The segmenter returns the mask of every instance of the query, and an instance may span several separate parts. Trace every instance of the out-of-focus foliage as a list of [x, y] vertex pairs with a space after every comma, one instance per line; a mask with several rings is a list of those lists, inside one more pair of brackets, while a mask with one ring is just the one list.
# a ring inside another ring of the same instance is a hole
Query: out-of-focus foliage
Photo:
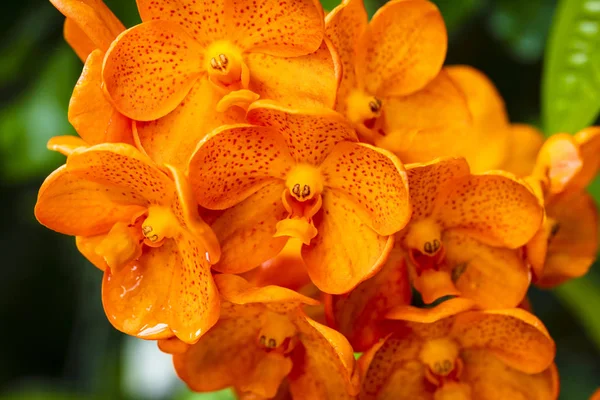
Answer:
[[543, 104], [543, 119], [546, 133], [565, 132], [573, 133], [594, 122], [600, 110], [600, 2], [596, 0], [562, 0], [555, 15], [545, 58]]
[[[113, 330], [102, 314], [98, 284], [102, 276], [77, 255], [72, 240], [54, 235], [35, 223], [32, 213], [36, 192], [44, 176], [64, 161], [63, 157], [45, 149], [48, 137], [74, 132], [67, 120], [66, 111], [72, 89], [80, 73], [81, 63], [62, 39], [62, 18], [47, 0], [22, 0], [3, 5], [0, 51], [0, 170], [2, 232], [1, 250], [12, 255], [3, 266], [3, 278], [0, 282], [0, 318], [5, 328], [3, 335], [4, 348], [0, 360], [0, 399], [32, 400], [147, 399], [124, 391], [123, 336]], [[573, 132], [594, 121], [600, 108], [600, 2], [596, 0], [558, 0], [558, 11], [554, 13], [557, 0], [433, 0], [444, 14], [450, 36], [449, 63], [468, 63], [486, 72], [500, 89], [513, 121], [540, 124], [539, 115], [543, 99], [543, 126], [546, 134], [561, 131]], [[558, 343], [557, 363], [561, 372], [562, 400], [586, 399], [599, 384], [600, 370], [600, 267], [597, 263], [588, 276], [572, 282], [552, 292], [533, 290], [530, 301]], [[139, 22], [134, 0], [105, 0], [127, 27]], [[228, 390], [213, 394], [195, 394], [179, 386], [170, 396], [156, 399], [193, 400], [229, 400], [234, 397]], [[547, 35], [550, 30], [550, 49], [545, 53], [544, 96], [540, 98], [540, 73]], [[371, 16], [386, 0], [365, 0]], [[334, 9], [339, 0], [321, 0], [326, 10]], [[598, 180], [591, 190], [598, 202], [600, 198], [600, 184]]]

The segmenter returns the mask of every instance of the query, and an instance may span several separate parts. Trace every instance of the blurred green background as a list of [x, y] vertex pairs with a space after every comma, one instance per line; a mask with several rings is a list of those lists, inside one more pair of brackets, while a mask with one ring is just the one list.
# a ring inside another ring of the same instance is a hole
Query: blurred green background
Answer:
[[[169, 357], [158, 352], [154, 343], [129, 338], [113, 330], [103, 314], [100, 297], [101, 273], [79, 256], [72, 240], [45, 229], [34, 220], [33, 213], [37, 190], [46, 175], [63, 161], [63, 157], [46, 150], [45, 144], [51, 136], [72, 132], [66, 114], [71, 92], [83, 65], [62, 39], [63, 18], [47, 0], [21, 0], [3, 3], [0, 52], [0, 211], [1, 215], [0, 250], [4, 257], [0, 289], [0, 399], [225, 399], [229, 395], [203, 396], [190, 394], [174, 376]], [[546, 42], [556, 7], [555, 0], [436, 0], [447, 21], [450, 37], [448, 64], [468, 64], [483, 70], [496, 84], [505, 99], [512, 121], [540, 124], [542, 68]], [[532, 289], [531, 298], [534, 309], [547, 326], [558, 345], [556, 361], [561, 375], [561, 399], [574, 400], [587, 399], [600, 383], [600, 269], [597, 264], [589, 275], [551, 292]], [[128, 27], [138, 22], [134, 0], [106, 0], [108, 4]], [[383, 2], [372, 0], [367, 2], [371, 13]], [[600, 33], [596, 35], [593, 49], [599, 52]], [[331, 9], [337, 1], [324, 1], [325, 7]], [[572, 4], [583, 4], [584, 0], [563, 0]]]

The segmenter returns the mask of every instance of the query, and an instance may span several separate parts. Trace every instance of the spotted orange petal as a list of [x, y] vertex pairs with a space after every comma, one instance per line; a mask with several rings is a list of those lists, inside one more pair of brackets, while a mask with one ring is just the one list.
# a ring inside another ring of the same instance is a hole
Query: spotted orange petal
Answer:
[[[120, 34], [125, 28], [123, 25], [104, 3], [102, 0], [51, 0], [51, 2], [67, 19], [65, 30], [65, 35], [68, 41], [73, 47], [82, 60], [85, 61], [88, 53], [95, 49], [106, 51], [116, 36]], [[84, 34], [84, 37], [76, 37], [80, 34]], [[90, 41], [95, 47], [90, 47]], [[73, 29], [75, 25], [77, 28]]]
[[319, 1], [313, 0], [296, 0], [292, 1], [264, 0], [259, 2], [247, 0], [224, 0], [224, 22], [229, 30], [228, 37], [243, 50], [250, 52], [259, 52], [282, 57], [292, 57], [304, 55], [316, 51], [321, 44], [324, 36], [324, 28], [323, 11]]
[[69, 172], [88, 180], [109, 186], [114, 186], [137, 194], [139, 198], [133, 204], [138, 204], [143, 201], [157, 204], [168, 205], [174, 200], [176, 192], [173, 181], [146, 156], [130, 145], [118, 143], [108, 143], [93, 146], [75, 151], [67, 160], [67, 168]]
[[467, 233], [483, 243], [494, 246], [503, 246], [514, 248], [522, 246], [532, 238], [542, 223], [543, 211], [538, 200], [527, 185], [510, 174], [500, 171], [495, 171], [481, 175], [472, 175], [456, 179], [444, 186], [437, 197], [433, 214], [442, 226], [448, 229], [455, 229]]
[[224, 312], [230, 315], [222, 316], [215, 326], [186, 351], [182, 353], [174, 354], [173, 361], [178, 376], [193, 390], [199, 392], [209, 392], [233, 386], [240, 386], [249, 383], [256, 365], [266, 354], [257, 344], [261, 323], [260, 314], [264, 312], [264, 307], [258, 304], [241, 308], [224, 304]]
[[442, 69], [429, 83], [420, 90], [409, 95], [383, 98], [383, 119], [385, 120], [382, 135], [375, 135], [374, 141], [376, 145], [387, 149], [395, 153], [405, 162], [425, 162], [439, 156], [452, 156], [464, 153], [463, 149], [474, 138], [472, 120], [465, 96], [446, 71]]
[[183, 170], [187, 168], [190, 158], [200, 141], [213, 130], [220, 126], [244, 121], [245, 111], [238, 107], [232, 107], [224, 112], [215, 112], [220, 97], [206, 77], [201, 77], [198, 82], [194, 85], [185, 99], [175, 110], [158, 120], [146, 122], [136, 122], [134, 132], [138, 144], [157, 164], [169, 164]]
[[354, 203], [354, 211], [362, 221], [382, 236], [390, 235], [399, 231], [408, 223], [411, 213], [411, 209], [408, 197], [408, 181], [405, 169], [399, 159], [387, 151], [362, 143], [341, 142], [334, 147], [321, 166], [325, 187], [335, 191], [338, 196], [346, 197], [345, 202]]
[[[304, 56], [284, 58], [277, 57], [262, 53], [250, 53], [245, 56], [245, 61], [250, 71], [250, 82], [249, 89], [258, 94], [263, 98], [273, 100], [284, 106], [297, 108], [314, 107], [322, 107], [333, 108], [336, 97], [336, 91], [341, 74], [341, 70], [335, 51], [327, 41], [323, 41], [322, 46], [313, 53]], [[305, 71], [312, 71], [308, 76]], [[299, 81], [298, 76], [304, 77]]]
[[353, 399], [358, 392], [360, 383], [356, 367], [352, 348], [345, 337], [337, 331], [306, 318], [298, 320], [299, 338], [303, 347], [293, 354], [294, 368], [289, 376], [290, 390], [294, 399], [307, 400], [321, 398]]
[[412, 164], [407, 164], [406, 167], [408, 177], [413, 214], [412, 215], [413, 220], [419, 219], [430, 216], [433, 211], [435, 200], [439, 195], [440, 189], [446, 182], [469, 175], [469, 167], [466, 161], [462, 158], [447, 158], [436, 159], [426, 163]]
[[[225, 38], [227, 30], [227, 25], [224, 18], [225, 6], [223, 0], [206, 2], [184, 0], [184, 3], [180, 0], [162, 0], [158, 1], [152, 0], [136, 0], [137, 5], [142, 21], [146, 22], [154, 20], [162, 20], [171, 22], [179, 25], [202, 46], [208, 46], [212, 41]], [[186, 11], [182, 13], [182, 6]]]
[[285, 188], [283, 182], [268, 184], [245, 200], [220, 214], [211, 225], [221, 245], [222, 255], [220, 261], [213, 267], [218, 271], [226, 273], [241, 273], [247, 271], [276, 256], [283, 248], [287, 241], [287, 237], [275, 237], [277, 222], [287, 217], [288, 213], [281, 201], [281, 196]]
[[438, 74], [445, 58], [447, 46], [447, 34], [443, 19], [438, 9], [433, 3], [423, 0], [397, 0], [388, 2], [377, 11], [359, 40], [356, 52], [356, 69], [359, 85], [369, 93], [379, 97], [400, 96], [413, 93], [422, 88]]
[[457, 315], [452, 332], [453, 337], [460, 343], [463, 348], [483, 349], [493, 354], [509, 366], [525, 373], [533, 374], [542, 372], [552, 364], [555, 354], [555, 345], [541, 321], [531, 314], [524, 310], [516, 308], [493, 311], [471, 311]]
[[[443, 240], [445, 251], [445, 264], [444, 268], [450, 274], [455, 285], [462, 295], [475, 301], [479, 307], [487, 309], [516, 307], [524, 298], [531, 280], [530, 273], [519, 251], [485, 245], [463, 233], [452, 231], [443, 234]], [[500, 281], [497, 276], [503, 276]]]
[[368, 23], [368, 17], [362, 0], [344, 0], [325, 17], [325, 33], [337, 50], [340, 60], [343, 72], [337, 95], [338, 99], [336, 108], [340, 113], [345, 114], [346, 108], [346, 100], [349, 95], [351, 90], [357, 87], [357, 81], [355, 69], [355, 48], [362, 33], [366, 28]]
[[354, 290], [345, 295], [337, 296], [329, 296], [329, 300], [327, 305], [330, 324], [347, 337], [356, 351], [365, 351], [383, 337], [385, 331], [381, 322], [388, 311], [394, 307], [410, 303], [411, 293], [404, 252], [397, 246], [391, 252], [389, 258], [380, 271], [371, 278], [357, 286]]
[[69, 172], [67, 166], [63, 166], [51, 173], [41, 186], [35, 208], [35, 216], [42, 225], [64, 234], [79, 236], [94, 236], [108, 232], [116, 222], [131, 222], [132, 218], [144, 210], [148, 204], [147, 200], [142, 198], [134, 191], [129, 188], [109, 186], [82, 178]]
[[506, 365], [499, 359], [492, 354], [482, 349], [470, 349], [462, 352], [461, 357], [464, 363], [464, 368], [460, 379], [470, 385], [473, 393], [477, 393], [477, 398], [483, 400], [500, 400], [512, 398], [524, 398], [534, 400], [556, 400], [558, 396], [558, 378], [555, 365], [551, 366], [542, 372], [534, 374], [527, 374]]
[[[433, 389], [427, 382], [425, 375], [425, 367], [418, 359], [419, 353], [423, 343], [422, 339], [413, 334], [407, 333], [396, 333], [387, 338], [375, 347], [376, 351], [369, 358], [368, 362], [363, 362], [362, 368], [364, 372], [361, 391], [359, 399], [371, 400], [382, 399], [423, 400], [433, 400]], [[363, 361], [362, 357], [369, 356], [365, 353], [358, 362]]]
[[340, 194], [337, 190], [331, 190], [323, 195], [322, 213], [320, 219], [318, 214], [315, 218], [315, 223], [318, 233], [309, 246], [303, 247], [302, 254], [312, 281], [323, 292], [334, 294], [346, 293], [363, 281], [371, 277], [381, 268], [393, 246], [393, 236], [382, 236], [378, 234], [362, 221], [356, 210], [355, 203], [344, 194]]
[[190, 160], [189, 169], [189, 176], [196, 199], [201, 206], [212, 209], [225, 209], [236, 205], [267, 185], [282, 181], [294, 163], [283, 137], [271, 128], [248, 125], [235, 125], [218, 128], [214, 131], [204, 140], [200, 144]]
[[182, 340], [187, 343], [194, 343], [216, 323], [219, 317], [220, 304], [218, 292], [210, 271], [210, 265], [205, 254], [206, 250], [202, 242], [198, 240], [195, 236], [185, 231], [175, 239], [177, 250], [177, 263], [172, 267], [173, 279], [170, 287], [169, 298], [170, 317], [169, 324], [173, 332]]
[[198, 207], [193, 196], [191, 185], [182, 172], [174, 167], [167, 164], [166, 168], [175, 184], [177, 195], [177, 200], [171, 205], [171, 209], [181, 226], [185, 227], [190, 234], [196, 238], [199, 242], [206, 253], [203, 258], [207, 260], [211, 265], [219, 261], [221, 254], [220, 246], [216, 235], [207, 223], [202, 219], [198, 213]]
[[121, 142], [133, 144], [133, 140], [131, 126], [132, 122], [117, 111], [107, 98], [102, 85], [102, 65], [104, 57], [104, 52], [96, 50], [91, 53], [86, 62], [82, 73], [75, 87], [69, 104], [68, 119], [82, 139], [91, 145], [109, 142]]
[[140, 24], [122, 33], [113, 43], [107, 53], [103, 68], [102, 75], [106, 90], [116, 108], [125, 115], [135, 120], [146, 121], [154, 120], [164, 116], [175, 109], [184, 99], [201, 75], [203, 69], [202, 46], [197, 42], [179, 25], [171, 21], [157, 20]]
[[356, 134], [350, 125], [343, 116], [331, 110], [323, 108], [317, 108], [297, 110], [282, 107], [271, 101], [257, 101], [249, 108], [247, 116], [248, 120], [252, 124], [271, 127], [284, 137], [290, 153], [295, 161], [308, 163], [314, 165], [320, 165], [338, 143], [344, 141], [358, 141]]
[[589, 269], [597, 257], [599, 239], [598, 220], [598, 211], [594, 199], [584, 191], [578, 191], [561, 194], [547, 205], [547, 214], [551, 225], [544, 238], [548, 244], [544, 267], [540, 278], [535, 284], [544, 287], [553, 287], [569, 279], [583, 276]]

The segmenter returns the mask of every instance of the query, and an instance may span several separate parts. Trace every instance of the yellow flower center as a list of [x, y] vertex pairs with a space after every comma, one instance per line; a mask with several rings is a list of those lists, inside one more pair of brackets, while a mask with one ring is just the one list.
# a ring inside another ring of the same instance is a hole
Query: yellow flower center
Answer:
[[205, 57], [206, 63], [206, 67], [210, 81], [219, 87], [228, 91], [238, 90], [247, 88], [249, 83], [249, 71], [243, 60], [241, 51], [234, 45], [227, 41], [216, 41], [209, 46]]
[[169, 207], [153, 205], [148, 208], [148, 215], [142, 224], [142, 233], [146, 239], [145, 243], [150, 246], [156, 247], [161, 245], [165, 238], [171, 238], [175, 237], [180, 226], [179, 222]]
[[323, 178], [319, 169], [309, 164], [298, 164], [290, 172], [286, 180], [286, 189], [283, 193], [282, 200], [284, 206], [289, 213], [289, 217], [277, 223], [275, 237], [290, 237], [300, 239], [304, 244], [309, 245], [312, 239], [317, 235], [317, 231], [314, 226], [312, 218], [321, 208], [322, 204], [322, 199], [321, 195], [324, 185]]
[[372, 130], [375, 126], [376, 119], [381, 116], [383, 104], [381, 100], [376, 97], [366, 93], [362, 90], [354, 89], [347, 98], [347, 117], [355, 126], [360, 134], [364, 136], [368, 139], [374, 140]]
[[295, 347], [294, 339], [297, 333], [297, 330], [295, 326], [290, 320], [288, 316], [269, 311], [262, 315], [263, 323], [258, 335], [258, 345], [268, 351], [276, 350], [284, 354], [288, 353]]
[[441, 230], [438, 224], [429, 218], [411, 223], [408, 233], [405, 238], [404, 241], [405, 246], [412, 250], [416, 250], [427, 256], [434, 256], [442, 249], [441, 234]]
[[323, 178], [319, 169], [318, 168], [308, 164], [299, 164], [290, 171], [286, 181], [286, 185], [291, 195], [298, 201], [303, 202], [310, 200], [322, 193], [323, 189]]
[[455, 341], [446, 337], [428, 340], [423, 346], [419, 355], [419, 359], [427, 366], [426, 377], [429, 381], [437, 386], [441, 386], [445, 382], [451, 380], [457, 380], [462, 370], [462, 362], [459, 357], [459, 346]]

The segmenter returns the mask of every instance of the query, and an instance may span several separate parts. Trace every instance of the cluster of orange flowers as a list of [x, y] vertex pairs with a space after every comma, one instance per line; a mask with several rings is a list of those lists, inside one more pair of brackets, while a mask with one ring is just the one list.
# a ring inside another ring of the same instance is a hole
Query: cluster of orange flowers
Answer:
[[[72, 95], [68, 116], [79, 136], [54, 137], [48, 147], [67, 155], [66, 163], [47, 178], [40, 190], [35, 212], [42, 225], [74, 237], [81, 253], [104, 273], [101, 296], [108, 320], [121, 332], [157, 342], [162, 351], [172, 354], [177, 374], [194, 390], [204, 392], [233, 387], [242, 399], [556, 399], [559, 382], [554, 364], [555, 345], [542, 323], [529, 311], [525, 297], [531, 283], [547, 288], [587, 273], [599, 247], [597, 211], [585, 189], [600, 169], [600, 128], [589, 128], [573, 136], [558, 133], [545, 141], [535, 128], [509, 123], [501, 97], [483, 74], [466, 66], [443, 67], [448, 37], [439, 9], [428, 0], [391, 0], [369, 20], [361, 0], [345, 0], [326, 16], [317, 0], [136, 0], [143, 23], [126, 30], [101, 0], [50, 0], [65, 17], [64, 37], [86, 65]], [[356, 363], [353, 352], [364, 352]]]

